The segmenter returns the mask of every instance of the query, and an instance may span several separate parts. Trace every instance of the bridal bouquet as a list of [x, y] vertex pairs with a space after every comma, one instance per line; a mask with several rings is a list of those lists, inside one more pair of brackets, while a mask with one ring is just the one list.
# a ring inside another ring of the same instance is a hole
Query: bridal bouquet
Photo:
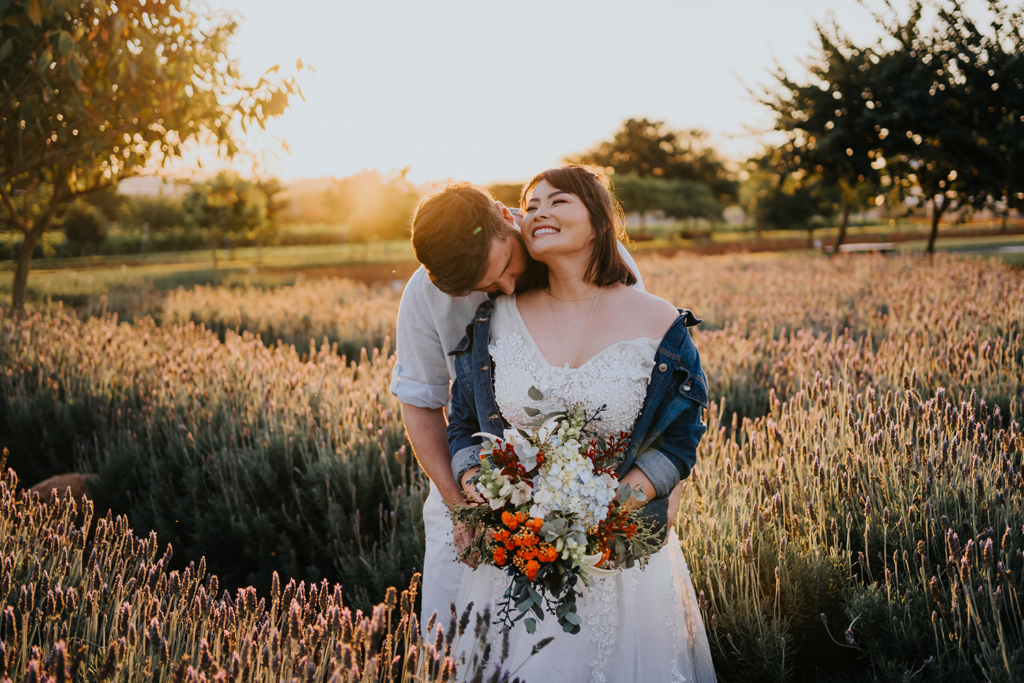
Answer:
[[[503, 436], [479, 433], [485, 438], [475, 488], [486, 504], [452, 509], [454, 517], [476, 532], [473, 542], [463, 555], [506, 570], [512, 581], [497, 608], [498, 621], [509, 627], [522, 618], [529, 633], [537, 629], [531, 613], [543, 620], [545, 612], [555, 615], [566, 633], [579, 633], [581, 620], [577, 614], [576, 600], [594, 577], [610, 576], [637, 563], [642, 566], [661, 543], [659, 532], [641, 517], [638, 504], [645, 501], [644, 493], [619, 483], [616, 473], [629, 439], [626, 431], [607, 441], [587, 428], [598, 419], [601, 409], [588, 416], [582, 406], [542, 416], [531, 407], [526, 412], [538, 418], [531, 429], [505, 429]], [[531, 387], [530, 398], [544, 398], [540, 391]]]

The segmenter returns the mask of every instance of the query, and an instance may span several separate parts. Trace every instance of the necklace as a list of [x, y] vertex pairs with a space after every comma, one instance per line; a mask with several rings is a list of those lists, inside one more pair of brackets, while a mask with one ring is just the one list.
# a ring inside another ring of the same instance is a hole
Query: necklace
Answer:
[[[597, 304], [602, 292], [599, 288], [597, 296], [593, 297], [594, 301], [591, 311], [577, 347], [570, 367], [575, 366], [581, 348], [592, 320]], [[566, 356], [557, 324], [551, 300], [558, 297], [551, 296], [545, 289], [549, 296], [549, 306], [552, 316], [552, 320], [560, 348], [563, 361]], [[559, 299], [561, 301], [581, 301], [586, 299], [569, 300]]]
[[593, 297], [587, 297], [575, 299], [565, 299], [551, 294], [549, 287], [543, 290], [552, 298], [565, 302], [575, 302], [593, 299], [595, 299], [601, 295], [600, 287], [598, 291], [598, 294]]

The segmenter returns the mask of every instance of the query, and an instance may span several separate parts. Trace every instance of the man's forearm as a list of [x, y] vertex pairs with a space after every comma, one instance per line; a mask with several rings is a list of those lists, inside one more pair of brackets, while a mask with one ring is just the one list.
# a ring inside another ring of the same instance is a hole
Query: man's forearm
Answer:
[[446, 437], [446, 423], [442, 409], [432, 409], [422, 408], [403, 403], [403, 419], [414, 453], [422, 467], [441, 494], [446, 503], [453, 504], [464, 502], [465, 498], [451, 471], [451, 458]]

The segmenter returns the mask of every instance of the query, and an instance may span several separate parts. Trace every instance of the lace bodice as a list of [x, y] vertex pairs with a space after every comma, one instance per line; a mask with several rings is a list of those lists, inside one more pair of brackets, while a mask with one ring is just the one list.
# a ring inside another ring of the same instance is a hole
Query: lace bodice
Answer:
[[[503, 415], [513, 426], [520, 427], [534, 420], [526, 414], [524, 407], [536, 408], [545, 413], [562, 409], [570, 405], [582, 404], [589, 412], [606, 405], [596, 426], [597, 432], [605, 436], [631, 430], [642, 407], [650, 380], [659, 340], [643, 338], [613, 344], [600, 352], [578, 368], [551, 366], [542, 356], [520, 315], [513, 295], [497, 299], [492, 322], [489, 350], [495, 365], [494, 385], [496, 402]], [[532, 385], [546, 394], [542, 401], [534, 401], [527, 394]]]

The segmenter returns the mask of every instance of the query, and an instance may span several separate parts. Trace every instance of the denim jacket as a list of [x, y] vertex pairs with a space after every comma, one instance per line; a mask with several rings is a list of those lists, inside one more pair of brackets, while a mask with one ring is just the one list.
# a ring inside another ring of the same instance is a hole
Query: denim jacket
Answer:
[[[667, 521], [668, 496], [680, 480], [687, 477], [696, 461], [697, 446], [706, 429], [701, 417], [708, 404], [706, 379], [702, 369], [698, 352], [686, 328], [702, 323], [688, 310], [680, 310], [680, 314], [661, 340], [654, 359], [654, 368], [643, 407], [631, 433], [624, 459], [618, 470], [620, 478], [635, 464], [654, 484], [656, 498], [644, 506], [644, 514], [663, 524]], [[471, 436], [478, 432], [501, 434], [508, 425], [503, 419], [495, 401], [493, 383], [493, 367], [488, 348], [494, 303], [488, 299], [478, 307], [474, 319], [466, 328], [466, 336], [449, 355], [454, 357], [456, 376], [453, 386], [447, 436], [456, 482], [469, 469], [478, 464], [482, 438]]]

